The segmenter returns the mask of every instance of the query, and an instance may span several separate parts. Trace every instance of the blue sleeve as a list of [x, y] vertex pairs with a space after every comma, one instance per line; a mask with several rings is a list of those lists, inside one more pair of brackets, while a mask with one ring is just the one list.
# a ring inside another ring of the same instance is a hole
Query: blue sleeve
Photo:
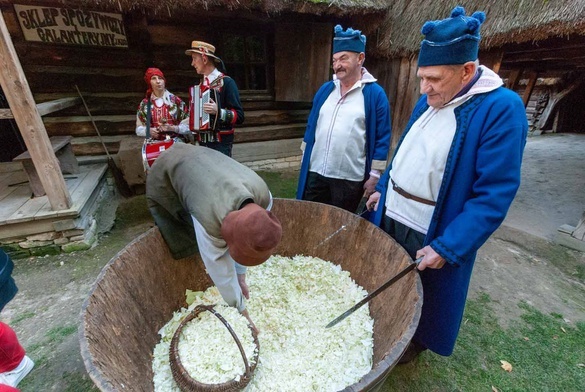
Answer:
[[238, 87], [233, 79], [225, 76], [225, 95], [226, 93], [225, 102], [225, 108], [234, 110], [237, 116], [234, 124], [242, 124], [244, 121], [244, 111], [240, 100]]
[[[430, 246], [451, 264], [460, 265], [474, 255], [480, 247], [499, 226], [503, 221], [519, 187], [520, 182], [522, 157], [527, 135], [527, 123], [522, 102], [518, 96], [511, 96], [510, 99], [504, 99], [486, 108], [485, 122], [479, 126], [481, 127], [475, 162], [460, 162], [459, 165], [474, 165], [474, 179], [471, 184], [470, 193], [463, 202], [463, 208], [448, 224], [440, 235], [430, 242]], [[466, 190], [457, 188], [458, 179], [454, 178], [455, 185], [446, 197], [461, 198], [457, 193], [466, 194]]]
[[373, 159], [380, 161], [384, 161], [388, 159], [388, 154], [391, 135], [391, 126], [390, 105], [384, 90], [380, 87], [377, 91], [375, 100], [376, 106], [376, 124]]

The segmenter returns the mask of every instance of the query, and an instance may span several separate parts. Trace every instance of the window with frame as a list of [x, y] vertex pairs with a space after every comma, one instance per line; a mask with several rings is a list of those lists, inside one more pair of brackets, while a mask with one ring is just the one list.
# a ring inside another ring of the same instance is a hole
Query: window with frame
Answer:
[[268, 85], [267, 79], [268, 75], [267, 70], [268, 66], [266, 44], [266, 36], [260, 35], [248, 34], [250, 35], [226, 33], [222, 35], [222, 57], [227, 69], [227, 74], [235, 80], [238, 86], [239, 90], [268, 90]]

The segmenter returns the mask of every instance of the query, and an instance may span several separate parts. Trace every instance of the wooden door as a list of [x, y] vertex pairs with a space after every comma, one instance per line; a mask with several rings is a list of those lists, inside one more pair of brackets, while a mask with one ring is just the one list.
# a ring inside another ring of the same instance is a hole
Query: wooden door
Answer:
[[275, 27], [275, 101], [311, 102], [318, 88], [326, 81], [330, 79], [331, 71], [331, 50], [333, 31], [333, 25], [326, 23], [277, 23]]

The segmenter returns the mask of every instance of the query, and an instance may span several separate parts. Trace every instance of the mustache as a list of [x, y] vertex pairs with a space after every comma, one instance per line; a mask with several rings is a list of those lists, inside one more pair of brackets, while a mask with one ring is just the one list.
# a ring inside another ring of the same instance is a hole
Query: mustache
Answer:
[[342, 71], [346, 71], [345, 68], [341, 67], [338, 68], [333, 71], [336, 73]]

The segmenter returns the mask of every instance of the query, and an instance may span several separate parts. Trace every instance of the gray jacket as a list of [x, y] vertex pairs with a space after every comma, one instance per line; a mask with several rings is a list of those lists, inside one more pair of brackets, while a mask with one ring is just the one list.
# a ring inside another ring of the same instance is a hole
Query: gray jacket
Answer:
[[225, 155], [209, 148], [180, 143], [176, 143], [167, 151], [163, 152], [150, 169], [146, 180], [146, 194], [148, 206], [160, 231], [175, 259], [191, 256], [198, 250], [191, 215], [195, 217], [210, 236], [221, 239], [221, 224], [228, 213], [239, 209], [243, 202], [248, 199], [264, 208], [268, 207], [270, 200], [270, 192], [265, 182], [254, 171]]

